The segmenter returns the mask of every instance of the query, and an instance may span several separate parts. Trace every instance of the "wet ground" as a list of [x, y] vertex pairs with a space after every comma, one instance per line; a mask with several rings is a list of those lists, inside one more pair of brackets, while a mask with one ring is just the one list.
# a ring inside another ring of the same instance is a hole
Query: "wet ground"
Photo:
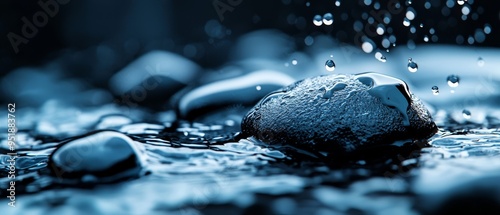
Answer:
[[[410, 151], [375, 161], [357, 160], [340, 163], [328, 163], [289, 147], [269, 147], [254, 138], [239, 139], [239, 119], [246, 112], [245, 108], [235, 107], [197, 122], [178, 121], [172, 111], [154, 113], [139, 109], [125, 116], [125, 108], [112, 104], [86, 109], [67, 106], [56, 102], [49, 102], [39, 109], [22, 109], [17, 112], [23, 113], [19, 121], [26, 123], [18, 132], [18, 157], [16, 161], [16, 208], [10, 208], [4, 198], [0, 207], [9, 214], [251, 214], [445, 214], [456, 211], [498, 209], [500, 194], [499, 180], [500, 160], [499, 115], [489, 115], [484, 124], [460, 123], [442, 112], [435, 117], [441, 130], [427, 142]], [[50, 176], [47, 164], [49, 155], [59, 144], [80, 134], [99, 129], [109, 129], [122, 132], [141, 144], [144, 148], [142, 155], [147, 160], [146, 170], [139, 177], [120, 179], [112, 183], [101, 183], [90, 180], [86, 183], [68, 183], [63, 177]], [[7, 190], [7, 155], [2, 155], [1, 191]], [[2, 136], [2, 153], [8, 152], [5, 132]]]

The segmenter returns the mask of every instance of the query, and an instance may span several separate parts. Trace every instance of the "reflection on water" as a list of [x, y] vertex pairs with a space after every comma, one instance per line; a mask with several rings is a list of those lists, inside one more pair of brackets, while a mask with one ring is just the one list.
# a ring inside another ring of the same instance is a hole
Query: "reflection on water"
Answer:
[[[104, 214], [120, 211], [126, 214], [165, 212], [180, 213], [205, 212], [214, 214], [218, 205], [225, 205], [225, 209], [240, 212], [264, 205], [273, 213], [301, 214], [288, 208], [305, 210], [344, 213], [355, 211], [379, 214], [397, 213], [402, 214], [416, 214], [412, 205], [417, 198], [442, 190], [440, 196], [470, 180], [490, 176], [492, 172], [500, 170], [500, 162], [483, 160], [489, 158], [493, 159], [500, 155], [500, 142], [497, 116], [487, 116], [495, 119], [496, 124], [489, 124], [488, 128], [478, 125], [450, 123], [430, 140], [431, 147], [423, 148], [420, 156], [389, 158], [383, 163], [372, 163], [362, 160], [353, 161], [340, 167], [331, 166], [301, 152], [280, 147], [269, 147], [254, 138], [239, 139], [239, 125], [228, 119], [218, 118], [217, 122], [193, 123], [173, 120], [160, 122], [153, 120], [161, 114], [164, 120], [169, 113], [162, 113], [139, 119], [149, 114], [139, 111], [131, 117], [151, 123], [134, 123], [129, 119], [115, 113], [121, 110], [115, 106], [105, 106], [100, 108], [82, 109], [80, 115], [65, 119], [57, 118], [43, 121], [44, 125], [49, 127], [61, 122], [82, 121], [80, 129], [90, 131], [97, 128], [104, 128], [122, 132], [143, 146], [145, 150], [147, 174], [136, 178], [125, 179], [118, 183], [96, 184], [85, 180], [71, 184], [61, 183], [60, 179], [49, 174], [47, 163], [50, 155], [60, 142], [71, 140], [74, 127], [70, 126], [61, 127], [54, 136], [25, 130], [18, 133], [20, 149], [16, 164], [18, 175], [16, 179], [19, 205], [24, 213], [43, 214], [47, 213]], [[7, 189], [7, 155], [1, 155], [1, 190]], [[445, 182], [439, 175], [452, 171], [457, 174], [446, 177], [454, 183]], [[7, 142], [3, 133], [1, 145], [3, 151], [7, 151]], [[311, 200], [319, 204], [315, 207], [307, 206]], [[432, 188], [437, 184], [447, 184], [437, 189]], [[263, 194], [269, 200], [261, 203]], [[81, 116], [93, 116], [86, 119]], [[54, 105], [55, 109], [62, 108]], [[419, 195], [409, 194], [415, 192]]]

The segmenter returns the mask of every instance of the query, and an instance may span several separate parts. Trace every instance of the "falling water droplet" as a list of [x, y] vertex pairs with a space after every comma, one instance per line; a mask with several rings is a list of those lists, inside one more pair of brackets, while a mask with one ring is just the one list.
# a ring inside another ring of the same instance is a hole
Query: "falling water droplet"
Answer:
[[437, 86], [433, 86], [432, 89], [433, 94], [435, 95], [439, 95], [439, 88]]
[[335, 64], [333, 60], [330, 59], [325, 62], [325, 66], [326, 70], [331, 72], [335, 70]]
[[413, 73], [417, 72], [418, 68], [418, 64], [411, 59], [413, 58], [409, 58], [408, 61], [408, 66], [407, 64], [408, 70], [409, 71]]
[[375, 54], [375, 58], [380, 61], [382, 62], [386, 62], [387, 60], [385, 56], [380, 52], [376, 52]]
[[313, 19], [313, 24], [317, 26], [321, 26], [323, 24], [321, 15], [315, 15]]
[[341, 2], [338, 0], [335, 2], [335, 4], [337, 7], [341, 5]]
[[457, 0], [457, 2], [459, 5], [463, 5], [467, 0]]
[[325, 25], [330, 25], [332, 24], [334, 20], [333, 19], [333, 15], [331, 13], [327, 13], [323, 15], [323, 20], [322, 20]]
[[257, 91], [260, 91], [262, 89], [260, 85], [257, 85], [256, 88]]
[[423, 38], [424, 42], [428, 42], [429, 41], [429, 37], [427, 36], [428, 35], [424, 36], [424, 40]]
[[471, 112], [469, 110], [465, 109], [462, 111], [463, 118], [464, 117], [466, 119], [470, 119], [471, 117]]
[[479, 57], [477, 63], [479, 67], [483, 67], [485, 63], [485, 62], [482, 57]]
[[299, 62], [295, 59], [292, 60], [292, 65], [297, 65], [298, 63]]
[[403, 23], [403, 25], [407, 27], [410, 26], [410, 20], [409, 19], [405, 17]]
[[447, 82], [450, 87], [457, 87], [459, 85], [459, 81], [460, 81], [459, 77], [455, 75], [449, 75], [447, 78]]

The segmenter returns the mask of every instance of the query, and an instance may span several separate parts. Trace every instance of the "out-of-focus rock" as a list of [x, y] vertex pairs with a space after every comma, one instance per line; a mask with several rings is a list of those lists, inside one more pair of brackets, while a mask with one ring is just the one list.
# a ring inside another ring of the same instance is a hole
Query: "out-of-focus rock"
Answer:
[[118, 97], [121, 104], [133, 107], [140, 105], [149, 105], [156, 107], [166, 103], [171, 96], [189, 84], [198, 77], [201, 68], [195, 63], [179, 55], [173, 53], [162, 51], [152, 51], [140, 57], [128, 65], [112, 77], [109, 83], [112, 92]]

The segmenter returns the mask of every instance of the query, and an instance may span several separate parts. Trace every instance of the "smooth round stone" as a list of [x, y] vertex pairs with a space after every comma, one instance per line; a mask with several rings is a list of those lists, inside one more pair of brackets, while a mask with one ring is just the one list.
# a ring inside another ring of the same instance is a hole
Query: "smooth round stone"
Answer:
[[321, 76], [305, 79], [271, 93], [262, 99], [244, 118], [242, 124], [242, 133], [248, 136], [253, 136], [269, 144], [288, 144], [298, 148], [320, 152], [324, 155], [335, 155], [367, 149], [385, 145], [396, 145], [407, 141], [427, 139], [437, 132], [437, 127], [433, 121], [430, 114], [421, 101], [411, 94], [405, 82], [389, 76], [375, 73], [362, 73], [355, 75], [331, 75]]
[[124, 178], [137, 176], [140, 172], [143, 166], [143, 159], [140, 150], [134, 141], [127, 136], [121, 133], [112, 131], [103, 131], [89, 134], [62, 144], [50, 155], [49, 164], [49, 168], [53, 174], [60, 179], [75, 179], [86, 180], [94, 178], [107, 178], [110, 180], [116, 180]]
[[204, 113], [212, 111], [216, 108], [225, 106], [227, 107], [233, 105], [241, 106], [248, 105], [254, 105], [261, 98], [270, 92], [281, 88], [294, 82], [295, 80], [289, 76], [283, 73], [271, 70], [259, 70], [247, 74], [213, 82], [195, 88], [182, 96], [177, 103], [177, 110], [181, 117], [191, 119], [201, 115]]
[[179, 55], [164, 51], [152, 51], [140, 57], [115, 74], [110, 80], [109, 85], [112, 92], [118, 96], [120, 103], [133, 107], [140, 105], [149, 105], [155, 107], [164, 104], [174, 94], [189, 84], [197, 78], [201, 69], [197, 64]]

